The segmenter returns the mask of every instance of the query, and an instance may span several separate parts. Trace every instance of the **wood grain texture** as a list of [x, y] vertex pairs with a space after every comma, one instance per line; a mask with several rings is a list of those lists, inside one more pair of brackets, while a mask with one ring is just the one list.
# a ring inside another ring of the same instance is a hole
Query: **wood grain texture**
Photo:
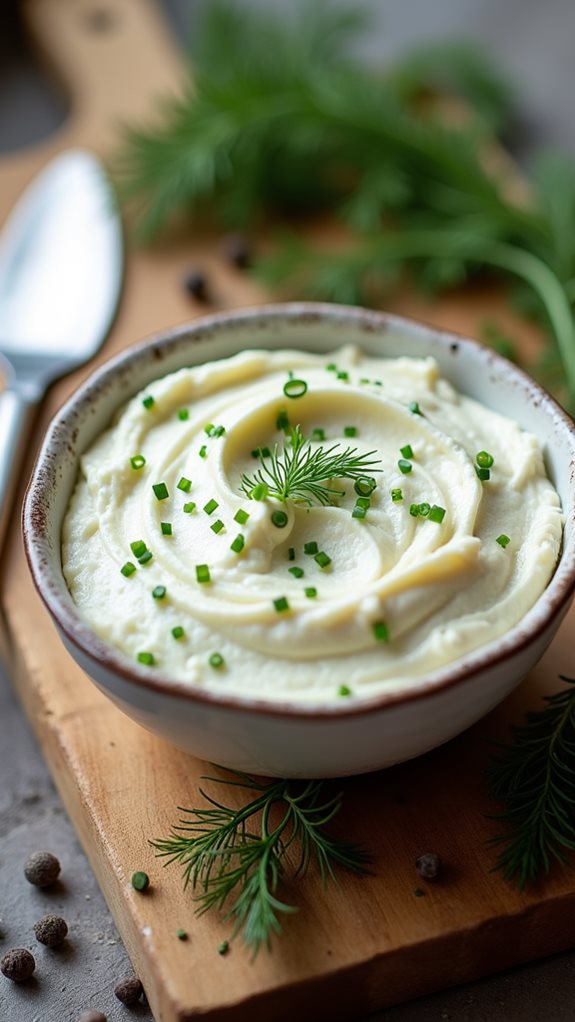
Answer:
[[[493, 854], [484, 843], [494, 830], [483, 777], [490, 737], [499, 734], [528, 707], [536, 706], [540, 693], [557, 688], [557, 674], [571, 671], [572, 612], [542, 663], [504, 705], [465, 735], [417, 761], [375, 775], [344, 781], [345, 807], [336, 828], [368, 847], [374, 855], [373, 875], [363, 879], [342, 875], [340, 886], [324, 889], [312, 873], [293, 893], [302, 911], [286, 921], [284, 937], [253, 963], [239, 943], [223, 958], [216, 951], [227, 929], [215, 916], [195, 917], [190, 895], [183, 895], [177, 869], [162, 869], [147, 841], [165, 835], [178, 816], [176, 805], [198, 805], [200, 778], [207, 766], [167, 746], [129, 721], [98, 692], [67, 655], [33, 588], [24, 562], [16, 514], [2, 564], [0, 590], [15, 684], [159, 1022], [187, 1022], [200, 1016], [211, 1022], [305, 1019], [356, 1019], [374, 1009], [571, 946], [575, 940], [575, 878], [565, 869], [537, 889], [522, 893], [490, 872]], [[87, 0], [28, 0], [29, 23], [48, 62], [55, 67], [73, 98], [73, 116], [51, 142], [0, 161], [0, 218], [4, 217], [27, 181], [54, 152], [71, 145], [86, 145], [109, 158], [117, 143], [117, 122], [150, 115], [158, 91], [176, 88], [182, 76], [178, 57], [149, 0], [127, 0], [97, 5], [113, 12], [109, 32], [95, 32], [89, 21], [94, 6]], [[199, 314], [203, 310], [184, 293], [180, 278], [190, 264], [207, 268], [220, 308], [251, 304], [266, 298], [253, 283], [220, 260], [217, 239], [181, 238], [147, 251], [130, 251], [123, 304], [109, 340], [96, 362], [152, 332]], [[404, 295], [394, 309], [473, 335], [484, 318], [502, 319], [502, 298], [492, 291], [453, 296], [431, 307]], [[446, 865], [443, 880], [427, 885], [415, 874], [414, 858], [424, 850], [438, 851]], [[54, 387], [45, 404], [37, 432], [38, 442], [50, 417], [92, 365]], [[153, 882], [144, 896], [130, 887], [133, 870], [146, 869]], [[538, 338], [504, 312], [505, 322], [531, 346]], [[176, 939], [178, 927], [189, 931], [187, 943]]]

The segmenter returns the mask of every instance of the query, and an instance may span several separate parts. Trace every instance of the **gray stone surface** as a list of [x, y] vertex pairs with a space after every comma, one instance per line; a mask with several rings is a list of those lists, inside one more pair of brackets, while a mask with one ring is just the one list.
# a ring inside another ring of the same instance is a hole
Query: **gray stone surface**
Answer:
[[[131, 968], [104, 901], [4, 675], [0, 672], [0, 919], [0, 955], [11, 946], [26, 946], [37, 956], [35, 979], [20, 988], [0, 976], [0, 1022], [72, 1022], [90, 1006], [102, 1010], [111, 1022], [134, 1018], [154, 1022], [145, 1005], [132, 1012], [114, 1000], [113, 987]], [[575, 8], [574, 0], [463, 0], [371, 0], [378, 28], [370, 37], [365, 53], [373, 61], [384, 63], [407, 46], [431, 38], [465, 35], [487, 44], [517, 80], [525, 122], [529, 129], [522, 142], [552, 142], [575, 151], [575, 116], [572, 109]], [[444, 992], [377, 1014], [369, 1022], [547, 1022], [572, 1022], [575, 981], [575, 955], [571, 952], [458, 989]], [[56, 93], [50, 94], [30, 62], [18, 55], [6, 30], [14, 3], [5, 0], [0, 13], [0, 150], [9, 150], [50, 132], [60, 123], [66, 109]], [[28, 854], [42, 847], [55, 852], [62, 862], [62, 880], [52, 891], [40, 892], [27, 883], [21, 870]], [[56, 952], [36, 945], [32, 924], [47, 911], [64, 915], [71, 929], [66, 946]], [[197, 0], [163, 0], [163, 5], [182, 41], [199, 8]], [[292, 0], [274, 0], [275, 7], [293, 6]], [[330, 1022], [328, 1007], [320, 1022]], [[271, 7], [271, 0], [257, 1]]]

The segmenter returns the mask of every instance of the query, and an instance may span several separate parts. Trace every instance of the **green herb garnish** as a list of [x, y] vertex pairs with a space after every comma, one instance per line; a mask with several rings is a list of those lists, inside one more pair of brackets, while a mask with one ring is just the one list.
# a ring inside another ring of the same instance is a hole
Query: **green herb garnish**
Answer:
[[187, 502], [183, 505], [183, 509], [184, 513], [189, 514], [193, 513], [196, 509], [196, 503], [194, 502]]
[[559, 676], [568, 686], [552, 695], [542, 697], [546, 705], [542, 710], [528, 712], [525, 723], [512, 729], [513, 742], [498, 746], [494, 762], [489, 772], [490, 791], [493, 798], [504, 805], [502, 812], [495, 817], [505, 828], [503, 832], [492, 839], [492, 844], [501, 846], [495, 866], [508, 880], [516, 878], [522, 888], [549, 873], [553, 863], [566, 863], [569, 854], [575, 850], [575, 730], [575, 679]]
[[137, 570], [135, 565], [130, 560], [124, 564], [120, 570], [121, 574], [127, 578], [134, 574]]
[[200, 789], [208, 804], [205, 808], [181, 810], [186, 814], [167, 839], [151, 842], [159, 856], [182, 867], [184, 883], [192, 887], [200, 913], [211, 909], [222, 910], [233, 923], [232, 937], [240, 933], [255, 955], [262, 946], [271, 947], [271, 938], [281, 932], [280, 916], [294, 912], [294, 908], [278, 897], [278, 884], [288, 884], [290, 876], [297, 882], [315, 860], [324, 884], [335, 879], [335, 867], [340, 866], [359, 874], [367, 872], [370, 859], [360, 847], [330, 835], [325, 827], [341, 809], [342, 794], [326, 797], [322, 781], [259, 780], [235, 771], [226, 771], [226, 776], [204, 778], [215, 784], [228, 784], [254, 793], [253, 799], [239, 808], [229, 807]]
[[163, 481], [157, 484], [153, 484], [152, 488], [155, 495], [158, 501], [164, 500], [169, 497], [169, 492], [167, 486]]
[[276, 511], [272, 513], [271, 518], [272, 523], [278, 528], [283, 528], [287, 525], [288, 521], [288, 516], [285, 512], [281, 511]]
[[211, 667], [215, 669], [219, 669], [223, 667], [225, 662], [223, 656], [219, 652], [215, 652], [210, 655], [209, 659], [209, 663]]
[[157, 600], [164, 600], [167, 591], [165, 585], [157, 585], [152, 591], [152, 597]]
[[500, 534], [496, 539], [496, 542], [503, 548], [507, 547], [510, 542], [510, 537], [504, 534]]
[[290, 608], [288, 599], [284, 596], [282, 596], [273, 600], [273, 605], [276, 612], [281, 613], [288, 611]]
[[442, 523], [446, 513], [445, 509], [437, 505], [433, 505], [430, 509], [428, 515], [428, 520], [437, 523]]
[[315, 555], [319, 549], [317, 541], [309, 541], [303, 544], [304, 553], [308, 555]]
[[476, 459], [477, 465], [481, 468], [489, 469], [493, 466], [494, 462], [494, 458], [489, 452], [485, 451], [481, 451], [476, 454]]
[[392, 488], [390, 492], [392, 502], [399, 502], [403, 500], [403, 494], [401, 488]]
[[146, 464], [146, 460], [144, 456], [140, 454], [131, 457], [130, 460], [131, 467], [135, 470], [140, 470]]
[[209, 567], [205, 563], [200, 565], [196, 565], [195, 569], [197, 582], [202, 584], [211, 582], [211, 576]]
[[247, 524], [246, 523], [250, 517], [248, 512], [240, 508], [234, 516], [234, 521], [241, 525]]
[[389, 631], [388, 627], [386, 623], [382, 621], [379, 621], [373, 624], [373, 634], [377, 641], [386, 643], [389, 642]]
[[185, 632], [183, 626], [174, 626], [171, 630], [172, 635], [175, 640], [179, 640], [184, 637]]
[[206, 514], [210, 515], [217, 509], [219, 505], [217, 501], [213, 497], [204, 505], [203, 509]]
[[344, 684], [340, 684], [338, 691], [338, 696], [343, 697], [348, 697], [352, 695], [352, 691], [350, 687]]
[[292, 567], [288, 568], [289, 573], [291, 573], [294, 577], [299, 579], [304, 576], [305, 572], [301, 567], [297, 566]]
[[210, 525], [212, 531], [217, 534], [221, 533], [225, 528], [223, 520], [218, 519]]
[[300, 398], [305, 395], [308, 389], [308, 386], [306, 381], [298, 379], [289, 379], [283, 387], [284, 396], [294, 399]]
[[132, 552], [137, 559], [141, 558], [147, 551], [147, 547], [146, 543], [142, 540], [138, 540], [130, 543], [130, 548]]
[[331, 565], [332, 561], [331, 557], [327, 553], [323, 551], [319, 551], [314, 557], [315, 561], [323, 571]]
[[305, 587], [304, 592], [305, 596], [309, 599], [313, 599], [317, 597], [317, 589], [314, 587]]
[[148, 666], [155, 666], [155, 657], [151, 652], [143, 651], [138, 653], [136, 658], [139, 663]]
[[184, 408], [178, 411], [178, 419], [181, 421], [187, 421], [189, 418], [189, 410]]
[[413, 467], [411, 462], [405, 459], [400, 459], [398, 462], [398, 468], [402, 474], [407, 474], [411, 472]]
[[230, 545], [231, 550], [238, 554], [241, 553], [244, 548], [245, 544], [245, 538], [242, 534], [238, 534], [234, 539]]
[[192, 485], [192, 481], [186, 477], [182, 476], [179, 480], [177, 484], [177, 488], [182, 491], [186, 493], [190, 491]]
[[155, 404], [155, 399], [150, 395], [145, 397], [142, 401], [143, 406], [148, 410], [152, 409]]
[[338, 498], [345, 495], [345, 491], [326, 485], [328, 480], [348, 478], [354, 480], [365, 475], [366, 469], [379, 473], [379, 459], [370, 458], [376, 451], [371, 451], [364, 455], [359, 455], [357, 449], [348, 447], [344, 449], [337, 443], [326, 450], [322, 447], [313, 450], [298, 426], [291, 433], [282, 450], [276, 444], [270, 456], [253, 477], [242, 476], [242, 489], [248, 495], [253, 495], [255, 487], [259, 484], [267, 485], [269, 495], [283, 501], [290, 500], [311, 505], [315, 501], [322, 505], [333, 505]]
[[[137, 204], [148, 237], [178, 212], [213, 210], [237, 228], [256, 222], [265, 208], [295, 215], [313, 210], [332, 211], [356, 231], [356, 243], [340, 250], [311, 251], [291, 240], [262, 265], [268, 280], [329, 300], [360, 303], [373, 299], [374, 281], [381, 294], [409, 274], [429, 289], [442, 290], [489, 269], [507, 281], [515, 277], [552, 333], [555, 364], [560, 356], [569, 395], [575, 399], [575, 327], [572, 314], [574, 171], [569, 159], [553, 155], [540, 160], [534, 176], [531, 206], [516, 201], [507, 185], [509, 168], [485, 166], [485, 142], [510, 126], [511, 92], [490, 59], [474, 44], [438, 44], [405, 56], [383, 76], [352, 56], [363, 20], [355, 5], [304, 4], [290, 25], [282, 18], [213, 0], [207, 7], [194, 55], [194, 83], [175, 99], [167, 99], [161, 126], [130, 132], [120, 168], [123, 195]], [[470, 115], [451, 126], [433, 104], [422, 118], [419, 98], [443, 92], [463, 95]]]
[[167, 536], [172, 536], [173, 532], [173, 528], [171, 523], [165, 522], [160, 522], [161, 531], [162, 535]]

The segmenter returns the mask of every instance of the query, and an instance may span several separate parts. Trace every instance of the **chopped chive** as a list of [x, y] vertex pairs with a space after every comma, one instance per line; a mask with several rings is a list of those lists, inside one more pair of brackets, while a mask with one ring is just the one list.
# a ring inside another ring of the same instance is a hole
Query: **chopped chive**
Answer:
[[382, 387], [383, 385], [383, 384], [381, 380], [373, 380], [375, 386]]
[[186, 502], [183, 506], [183, 510], [185, 514], [190, 514], [194, 512], [196, 508], [196, 503], [194, 502]]
[[304, 571], [301, 567], [293, 566], [287, 570], [296, 578], [300, 578], [304, 576]]
[[356, 506], [363, 509], [367, 511], [371, 506], [371, 501], [369, 497], [365, 496], [361, 496], [356, 499]]
[[476, 462], [479, 467], [488, 469], [492, 467], [494, 463], [494, 457], [488, 452], [483, 450], [476, 454]]
[[200, 448], [199, 452], [199, 456], [204, 459], [207, 457], [207, 449], [206, 445], [202, 445]]
[[207, 423], [204, 428], [204, 432], [209, 436], [211, 436], [212, 432], [215, 427], [213, 423]]
[[409, 409], [413, 414], [422, 415], [419, 404], [417, 401], [413, 401], [408, 405]]
[[317, 541], [309, 541], [304, 544], [304, 553], [310, 555], [316, 555], [319, 549]]
[[290, 426], [289, 418], [286, 409], [281, 409], [278, 413], [276, 420], [276, 428], [279, 430], [287, 430]]
[[501, 547], [505, 548], [510, 542], [510, 537], [504, 534], [500, 534], [496, 539], [496, 541]]
[[403, 500], [403, 494], [401, 488], [392, 488], [390, 492], [391, 498], [393, 502], [398, 502]]
[[403, 474], [407, 474], [411, 472], [413, 467], [411, 462], [404, 459], [399, 459], [398, 464], [399, 469]]
[[153, 556], [152, 552], [150, 550], [146, 550], [139, 558], [138, 556], [138, 561], [140, 565], [144, 565], [148, 563], [152, 560]]
[[314, 587], [305, 587], [304, 592], [305, 596], [309, 599], [313, 599], [317, 597], [317, 589]]
[[421, 517], [425, 517], [429, 516], [431, 508], [430, 504], [427, 502], [423, 502], [419, 504], [419, 514]]
[[366, 518], [367, 513], [367, 509], [357, 505], [352, 509], [352, 518], [356, 519], [360, 519], [362, 520]]
[[174, 639], [177, 640], [181, 639], [185, 635], [183, 626], [176, 626], [171, 629], [171, 633]]
[[140, 470], [146, 464], [146, 460], [144, 456], [140, 454], [136, 454], [130, 458], [130, 464], [134, 470]]
[[152, 595], [154, 599], [160, 600], [165, 598], [167, 591], [165, 585], [157, 585], [152, 591]]
[[482, 482], [490, 479], [490, 471], [488, 468], [476, 467], [476, 472], [478, 477]]
[[224, 524], [222, 520], [218, 519], [209, 526], [214, 533], [218, 534], [225, 528]]
[[196, 578], [199, 583], [209, 583], [211, 580], [210, 570], [207, 564], [203, 564], [199, 565], [196, 565], [195, 569], [196, 573]]
[[277, 613], [287, 612], [290, 609], [288, 599], [284, 596], [282, 596], [273, 600], [273, 605]]
[[446, 510], [440, 506], [434, 504], [430, 509], [428, 516], [428, 520], [438, 523], [442, 522], [446, 514]]
[[321, 442], [325, 441], [326, 436], [325, 435], [325, 430], [322, 428], [313, 428], [311, 436], [312, 436], [312, 440], [316, 441]]
[[210, 655], [209, 660], [209, 665], [215, 669], [219, 669], [224, 666], [225, 661], [223, 656], [219, 652], [215, 652]]
[[345, 437], [356, 437], [358, 434], [358, 427], [351, 425], [346, 425], [343, 432]]
[[355, 493], [363, 497], [369, 497], [376, 487], [376, 480], [372, 477], [363, 476], [356, 479], [354, 483], [354, 487]]
[[226, 939], [219, 945], [218, 950], [219, 955], [224, 955], [228, 952], [229, 948], [229, 943]]
[[414, 517], [418, 517], [419, 515], [419, 504], [415, 503], [411, 503], [410, 506], [409, 511], [410, 515]]
[[153, 666], [155, 663], [155, 657], [151, 652], [143, 651], [137, 654], [137, 661], [142, 664], [148, 666]]
[[204, 505], [203, 509], [205, 513], [209, 515], [212, 514], [219, 505], [217, 501], [212, 498]]
[[172, 536], [173, 532], [172, 524], [167, 522], [161, 522], [161, 534], [167, 536]]
[[149, 395], [142, 400], [143, 405], [148, 411], [155, 405], [155, 400], [153, 396]]
[[222, 424], [218, 424], [213, 430], [211, 436], [214, 438], [218, 438], [225, 435], [226, 429]]
[[153, 484], [152, 488], [155, 495], [158, 501], [160, 501], [169, 498], [169, 492], [165, 482], [161, 482], [157, 484]]
[[184, 492], [188, 493], [190, 490], [192, 485], [192, 481], [186, 477], [182, 476], [177, 484], [177, 488]]
[[338, 691], [338, 696], [343, 697], [348, 697], [352, 695], [352, 691], [346, 684], [340, 684]]
[[336, 378], [345, 382], [349, 382], [349, 373], [346, 371], [340, 371], [336, 373]]
[[324, 569], [328, 568], [332, 561], [328, 554], [323, 551], [319, 551], [314, 557], [315, 562], [319, 565], [320, 568]]
[[234, 521], [241, 525], [244, 525], [250, 517], [249, 513], [244, 510], [240, 508], [234, 516]]
[[337, 365], [334, 363], [330, 363], [325, 366], [325, 367], [327, 371], [333, 372], [337, 372]]
[[269, 492], [269, 489], [266, 483], [260, 482], [253, 488], [250, 495], [252, 499], [257, 501], [261, 501], [265, 500]]
[[189, 410], [184, 408], [183, 408], [178, 411], [178, 417], [180, 421], [187, 421], [189, 418]]
[[288, 560], [291, 561], [295, 560], [295, 548], [291, 547], [288, 550]]
[[294, 399], [304, 396], [308, 388], [306, 381], [299, 379], [290, 379], [284, 384], [283, 391], [286, 397]]
[[137, 571], [136, 566], [130, 560], [124, 564], [120, 570], [122, 575], [128, 578]]
[[271, 518], [272, 523], [278, 528], [283, 528], [287, 525], [288, 521], [288, 516], [285, 512], [281, 511], [276, 511], [272, 513]]
[[233, 551], [238, 554], [244, 549], [245, 543], [245, 539], [242, 534], [238, 534], [231, 543], [230, 548]]
[[188, 932], [180, 928], [176, 930], [176, 937], [180, 940], [185, 942], [188, 938]]
[[256, 459], [261, 457], [266, 458], [271, 457], [271, 452], [268, 446], [256, 448], [251, 451], [251, 456]]
[[389, 642], [389, 630], [387, 624], [383, 621], [379, 621], [374, 623], [373, 628], [373, 633], [376, 640], [380, 642]]
[[144, 555], [147, 549], [146, 543], [142, 540], [138, 540], [130, 543], [130, 548], [135, 557], [139, 558]]
[[413, 459], [413, 451], [411, 445], [408, 444], [400, 448], [400, 451], [404, 459]]

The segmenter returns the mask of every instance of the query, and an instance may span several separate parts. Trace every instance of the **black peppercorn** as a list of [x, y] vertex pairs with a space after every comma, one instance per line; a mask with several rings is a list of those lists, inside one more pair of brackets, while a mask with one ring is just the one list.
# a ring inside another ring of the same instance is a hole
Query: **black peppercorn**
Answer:
[[427, 852], [419, 856], [416, 861], [416, 869], [418, 874], [426, 880], [432, 880], [437, 878], [441, 870], [441, 861], [439, 855], [436, 853]]
[[190, 270], [183, 279], [183, 284], [187, 292], [195, 299], [203, 303], [209, 302], [209, 292], [206, 274], [200, 270]]
[[96, 1010], [88, 1010], [79, 1017], [78, 1022], [107, 1022], [107, 1016], [100, 1012]]
[[115, 996], [124, 1004], [128, 1006], [136, 1004], [140, 998], [143, 992], [143, 987], [141, 982], [135, 975], [124, 979], [114, 989]]
[[15, 948], [10, 950], [4, 955], [0, 961], [0, 970], [5, 977], [15, 982], [22, 982], [28, 980], [32, 975], [35, 969], [35, 960], [32, 954], [27, 950], [23, 948]]
[[39, 851], [32, 854], [26, 862], [24, 869], [24, 873], [28, 881], [35, 886], [42, 888], [50, 886], [55, 882], [59, 875], [61, 869], [59, 861], [52, 853], [44, 851]]
[[58, 947], [62, 944], [66, 937], [68, 932], [68, 926], [63, 918], [53, 915], [47, 915], [40, 919], [33, 927], [36, 938], [43, 945], [53, 948]]
[[252, 252], [250, 243], [246, 238], [240, 235], [230, 235], [224, 239], [222, 247], [223, 253], [226, 260], [239, 269], [246, 269], [252, 264]]

